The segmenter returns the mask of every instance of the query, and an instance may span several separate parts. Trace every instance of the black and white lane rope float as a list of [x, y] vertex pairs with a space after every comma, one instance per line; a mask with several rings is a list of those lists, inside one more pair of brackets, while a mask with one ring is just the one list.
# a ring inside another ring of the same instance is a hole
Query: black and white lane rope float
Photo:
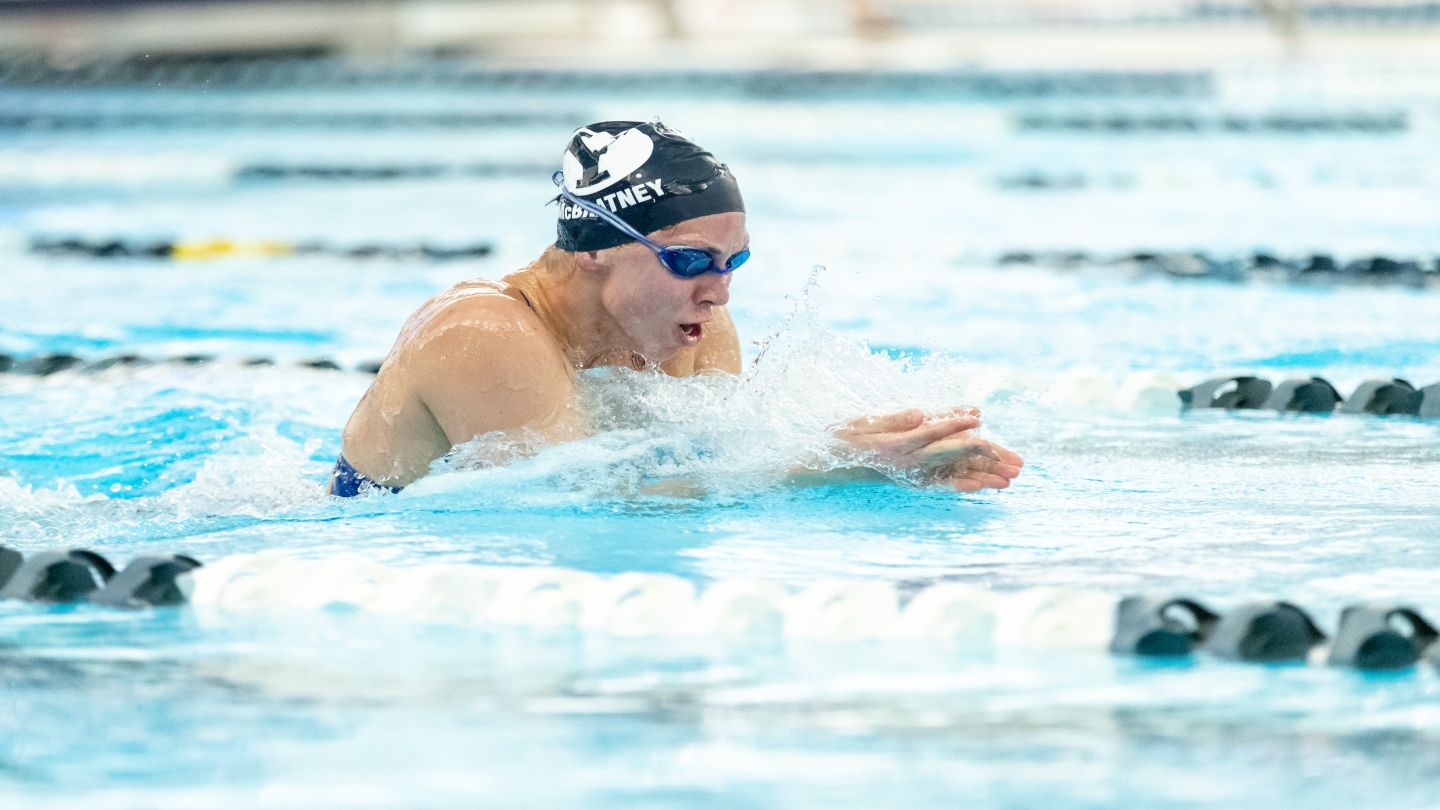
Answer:
[[944, 644], [959, 649], [1014, 647], [1044, 650], [1095, 650], [1127, 657], [1177, 659], [1198, 654], [1221, 660], [1263, 663], [1298, 663], [1369, 670], [1404, 670], [1423, 662], [1440, 667], [1440, 646], [1434, 625], [1412, 606], [1383, 601], [1354, 604], [1342, 610], [1332, 637], [1326, 634], [1303, 608], [1286, 601], [1251, 602], [1220, 613], [1193, 599], [1174, 595], [1117, 596], [1047, 587], [1005, 593], [944, 581], [914, 590], [879, 581], [828, 581], [793, 590], [765, 580], [724, 579], [699, 592], [690, 581], [667, 574], [624, 573], [606, 577], [564, 568], [439, 565], [398, 568], [361, 560], [309, 561], [268, 554], [231, 556], [207, 566], [184, 554], [153, 554], [136, 557], [119, 571], [100, 554], [70, 547], [28, 555], [0, 546], [0, 599], [55, 604], [87, 603], [108, 608], [141, 609], [194, 605], [225, 612], [282, 614], [340, 606], [427, 623], [480, 626], [565, 627], [623, 637], [775, 637], [804, 642], [898, 642]]
[[1347, 399], [1326, 379], [1315, 376], [1291, 378], [1274, 385], [1268, 380], [1253, 376], [1236, 376], [1211, 379], [1191, 388], [1176, 392], [1184, 408], [1196, 410], [1264, 410], [1323, 414], [1327, 413], [1418, 416], [1425, 418], [1440, 418], [1440, 382], [1417, 388], [1407, 380], [1399, 378], [1377, 378], [1362, 382]]
[[189, 556], [176, 554], [158, 554], [136, 557], [122, 570], [118, 571], [106, 558], [92, 551], [72, 548], [45, 550], [26, 557], [13, 549], [0, 546], [0, 600], [17, 600], [54, 603], [88, 602], [109, 607], [134, 608], [184, 605], [188, 600], [190, 581], [180, 576], [199, 567], [200, 563]]
[[200, 262], [230, 259], [252, 259], [327, 256], [355, 259], [380, 259], [435, 262], [486, 258], [493, 253], [493, 246], [487, 243], [464, 245], [442, 245], [426, 243], [402, 244], [367, 243], [346, 245], [334, 245], [322, 242], [292, 242], [280, 240], [234, 240], [230, 239], [137, 241], [132, 239], [32, 238], [29, 247], [30, 253], [55, 258], [170, 260], [180, 262]]
[[[133, 353], [122, 353], [89, 360], [67, 353], [47, 353], [18, 358], [0, 352], [0, 374], [36, 377], [47, 377], [63, 373], [96, 374], [113, 370], [138, 369], [160, 365], [191, 366], [204, 366], [226, 362], [215, 354], [193, 354], [164, 357], [148, 357]], [[346, 369], [338, 362], [328, 357], [316, 357], [293, 361], [293, 367], [324, 371], [341, 371]], [[229, 362], [244, 368], [267, 368], [279, 365], [275, 359], [261, 356], [235, 358]], [[378, 373], [382, 360], [369, 360], [353, 365], [353, 371], [372, 374]]]
[[1299, 256], [1284, 256], [1261, 252], [1245, 255], [1218, 255], [1202, 252], [1139, 252], [1110, 255], [1097, 255], [1081, 251], [1010, 251], [999, 256], [997, 262], [1000, 267], [1038, 266], [1064, 272], [1092, 269], [1130, 277], [1158, 276], [1172, 279], [1240, 283], [1256, 281], [1308, 285], [1371, 286], [1396, 286], [1422, 289], [1440, 287], [1440, 259], [1433, 256], [1401, 256], [1369, 255], [1347, 258], [1321, 253]]

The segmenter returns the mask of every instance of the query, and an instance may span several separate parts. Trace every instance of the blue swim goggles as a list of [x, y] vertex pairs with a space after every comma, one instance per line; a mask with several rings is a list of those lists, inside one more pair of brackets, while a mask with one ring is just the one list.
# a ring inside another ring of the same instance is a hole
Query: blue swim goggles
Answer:
[[605, 222], [651, 250], [671, 274], [682, 279], [692, 279], [709, 272], [724, 274], [730, 273], [745, 263], [751, 255], [748, 248], [732, 256], [723, 267], [718, 266], [712, 254], [699, 248], [680, 246], [664, 247], [650, 240], [616, 215], [603, 207], [582, 199], [569, 190], [564, 184], [563, 172], [557, 171], [552, 176], [552, 180], [558, 187], [561, 198], [595, 215]]

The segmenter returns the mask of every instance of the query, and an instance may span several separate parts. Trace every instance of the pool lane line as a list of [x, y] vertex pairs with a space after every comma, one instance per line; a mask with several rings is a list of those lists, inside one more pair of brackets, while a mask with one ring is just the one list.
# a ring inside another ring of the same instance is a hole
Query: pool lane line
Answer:
[[[21, 376], [46, 377], [64, 372], [94, 374], [117, 368], [135, 369], [159, 365], [198, 366], [222, 362], [218, 356], [210, 354], [191, 354], [159, 358], [149, 358], [135, 353], [123, 353], [88, 362], [79, 356], [66, 353], [51, 353], [19, 358], [0, 352], [0, 373]], [[327, 356], [298, 360], [293, 363], [293, 367], [324, 371], [346, 371], [341, 364]], [[242, 357], [234, 362], [243, 368], [269, 368], [279, 365], [272, 357]], [[351, 370], [360, 373], [377, 374], [383, 360], [367, 360], [354, 365]]]
[[998, 592], [962, 583], [936, 582], [903, 591], [890, 582], [857, 580], [820, 581], [795, 590], [766, 580], [732, 579], [711, 584], [700, 594], [691, 581], [669, 574], [627, 572], [606, 577], [567, 568], [442, 565], [396, 568], [373, 562], [300, 560], [271, 553], [233, 555], [206, 566], [184, 554], [142, 554], [118, 571], [104, 556], [79, 548], [50, 549], [27, 556], [0, 545], [0, 599], [56, 604], [87, 603], [122, 609], [195, 606], [227, 612], [277, 614], [345, 608], [404, 617], [421, 623], [576, 629], [622, 637], [726, 637], [739, 640], [838, 643], [892, 642], [940, 645], [959, 650], [1016, 647], [1043, 650], [1106, 651], [1120, 657], [1175, 661], [1199, 653], [1225, 661], [1345, 667], [1366, 670], [1404, 670], [1426, 659], [1431, 667], [1440, 665], [1440, 634], [1417, 608], [1385, 601], [1352, 604], [1341, 611], [1333, 639], [1301, 607], [1286, 601], [1255, 600], [1220, 613], [1188, 596], [1171, 594], [1126, 596], [1050, 587]]
[[[1346, 399], [1330, 381], [1316, 375], [1286, 379], [1277, 384], [1255, 375], [1220, 376], [1187, 388], [1170, 375], [1153, 372], [1136, 372], [1119, 381], [1104, 374], [1067, 373], [1048, 386], [1023, 375], [1002, 375], [982, 379], [977, 385], [976, 401], [989, 402], [1037, 393], [1039, 401], [1058, 407], [1092, 411], [1110, 410], [1149, 415], [1178, 415], [1190, 411], [1271, 411], [1284, 413], [1409, 416], [1427, 419], [1440, 418], [1440, 382], [1417, 388], [1406, 379], [1394, 377], [1375, 378], [1362, 382]], [[194, 354], [151, 359], [131, 352], [113, 355], [89, 362], [73, 354], [55, 353], [18, 358], [0, 352], [0, 374], [42, 377], [69, 371], [92, 374], [116, 368], [140, 368], [162, 364], [201, 365], [220, 361], [216, 355]], [[334, 359], [319, 357], [295, 361], [294, 366], [316, 370], [345, 371]], [[278, 364], [269, 357], [245, 357], [235, 361], [244, 368], [274, 367]], [[355, 372], [377, 375], [384, 360], [367, 360], [353, 366]]]
[[347, 246], [335, 246], [320, 242], [291, 242], [279, 240], [243, 240], [221, 239], [179, 241], [130, 242], [123, 240], [100, 240], [31, 238], [29, 250], [33, 254], [54, 257], [68, 258], [169, 260], [187, 262], [303, 256], [331, 256], [356, 259], [376, 259], [444, 261], [486, 258], [493, 253], [493, 246], [487, 242], [457, 247], [437, 246], [425, 243], [405, 245], [364, 244]]
[[[19, 56], [0, 58], [0, 88], [155, 87], [203, 89], [236, 88], [271, 90], [288, 87], [321, 88], [450, 88], [517, 92], [529, 97], [549, 93], [588, 97], [631, 93], [675, 95], [685, 98], [907, 99], [1059, 99], [1134, 98], [1211, 100], [1217, 91], [1214, 73], [1202, 70], [1009, 70], [949, 69], [941, 70], [729, 69], [681, 67], [662, 69], [495, 68], [466, 56], [412, 57], [363, 65], [328, 52], [296, 53], [277, 51], [98, 58], [77, 66], [60, 66], [42, 58]], [[555, 116], [544, 125], [572, 127], [595, 118], [574, 108], [561, 113], [519, 110], [501, 115]], [[527, 119], [519, 125], [536, 125]]]
[[[1260, 252], [1245, 256], [1219, 257], [1203, 252], [1135, 252], [1099, 257], [1080, 251], [1013, 251], [1000, 254], [994, 261], [1001, 268], [1032, 266], [1068, 271], [1093, 267], [1130, 276], [1159, 276], [1181, 280], [1241, 283], [1256, 281], [1317, 286], [1398, 286], [1422, 289], [1440, 286], [1440, 259], [1434, 256], [1398, 257], [1375, 255], [1345, 260], [1321, 253], [1290, 257]], [[93, 239], [31, 236], [27, 248], [34, 255], [62, 258], [174, 260], [188, 262], [306, 256], [423, 261], [473, 260], [490, 256], [495, 248], [488, 242], [445, 247], [428, 243], [335, 245], [314, 241], [221, 239], [136, 241], [124, 239]], [[344, 177], [349, 170], [314, 169], [319, 173], [334, 171], [333, 177]]]
[[995, 260], [999, 267], [1035, 266], [1065, 271], [1093, 268], [1121, 273], [1130, 276], [1158, 276], [1180, 280], [1213, 281], [1240, 283], [1259, 281], [1319, 286], [1405, 286], [1417, 288], [1440, 286], [1440, 259], [1435, 254], [1405, 257], [1378, 255], [1359, 256], [1346, 260], [1327, 253], [1313, 253], [1300, 256], [1283, 256], [1268, 252], [1223, 256], [1200, 251], [1142, 251], [1108, 255], [1095, 255], [1082, 251], [1040, 251], [1012, 250], [999, 255]]

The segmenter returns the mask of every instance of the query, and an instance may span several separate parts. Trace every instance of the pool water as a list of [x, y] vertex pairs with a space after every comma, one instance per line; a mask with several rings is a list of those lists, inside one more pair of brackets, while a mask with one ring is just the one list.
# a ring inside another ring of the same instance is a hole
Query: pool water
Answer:
[[[1006, 251], [1073, 251], [1103, 257], [1150, 250], [1434, 260], [1440, 226], [1440, 82], [1414, 77], [1391, 97], [1358, 96], [1329, 68], [1279, 76], [1219, 73], [1210, 96], [1163, 98], [689, 98], [675, 92], [604, 95], [483, 89], [2, 90], [0, 108], [19, 112], [162, 111], [170, 124], [0, 132], [0, 353], [218, 357], [213, 362], [0, 378], [0, 542], [24, 551], [83, 545], [122, 563], [140, 552], [181, 551], [208, 563], [260, 551], [307, 559], [665, 573], [698, 584], [753, 577], [795, 589], [829, 579], [971, 584], [1001, 592], [1048, 585], [1110, 593], [1185, 592], [1220, 608], [1263, 597], [1298, 601], [1330, 632], [1343, 605], [1375, 598], [1406, 600], [1440, 619], [1440, 423], [1420, 419], [1244, 413], [1145, 413], [1054, 396], [1057, 380], [1157, 371], [1191, 384], [1221, 373], [1327, 377], [1345, 394], [1370, 376], [1440, 382], [1440, 291], [1405, 286], [1250, 283], [1139, 277], [1100, 263], [1073, 270], [996, 263]], [[138, 612], [0, 603], [0, 794], [11, 807], [61, 808], [610, 806], [1433, 807], [1440, 803], [1440, 684], [1428, 666], [1392, 675], [1194, 659], [1160, 664], [1081, 651], [965, 650], [927, 643], [614, 637], [589, 630], [443, 625], [349, 608], [253, 614], [201, 608]], [[429, 296], [466, 277], [496, 278], [521, 266], [554, 236], [545, 173], [573, 124], [658, 114], [729, 161], [745, 188], [755, 257], [734, 278], [731, 307], [747, 349], [741, 378], [679, 381], [620, 371], [585, 374], [580, 385], [606, 428], [583, 442], [526, 451], [505, 468], [455, 462], [399, 494], [339, 502], [321, 495], [345, 419], [372, 377], [294, 365], [325, 356], [347, 368], [384, 355], [404, 318]], [[1027, 458], [1026, 471], [1008, 491], [961, 496], [877, 478], [798, 483], [784, 475], [797, 462], [834, 467], [827, 427], [855, 415], [965, 403], [984, 407], [989, 435]], [[193, 262], [43, 256], [24, 250], [30, 238], [493, 245], [490, 257], [446, 262], [308, 254]], [[1403, 132], [1052, 132], [1017, 127], [1020, 115], [1150, 111], [1207, 115], [1265, 111], [1405, 113]], [[511, 116], [473, 127], [273, 125], [295, 111], [418, 113], [455, 110]], [[340, 179], [246, 173], [249, 167], [443, 167], [427, 175]], [[185, 116], [230, 110], [272, 116], [266, 126], [186, 127]]]

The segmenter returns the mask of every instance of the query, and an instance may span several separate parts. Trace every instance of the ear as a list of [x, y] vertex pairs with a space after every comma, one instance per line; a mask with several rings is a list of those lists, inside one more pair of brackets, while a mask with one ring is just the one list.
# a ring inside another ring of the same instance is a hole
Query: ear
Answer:
[[603, 272], [608, 268], [608, 264], [600, 251], [578, 251], [573, 254], [576, 268], [585, 273], [592, 273]]

